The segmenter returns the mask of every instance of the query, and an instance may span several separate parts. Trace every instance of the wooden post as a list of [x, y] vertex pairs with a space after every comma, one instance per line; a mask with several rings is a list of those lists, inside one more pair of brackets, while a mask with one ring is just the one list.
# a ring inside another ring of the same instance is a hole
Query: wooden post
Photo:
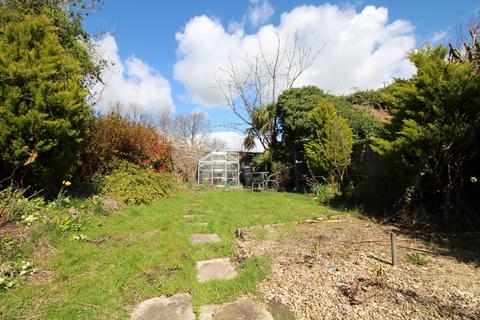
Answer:
[[397, 243], [396, 234], [395, 232], [391, 232], [391, 249], [392, 265], [394, 268], [397, 264]]

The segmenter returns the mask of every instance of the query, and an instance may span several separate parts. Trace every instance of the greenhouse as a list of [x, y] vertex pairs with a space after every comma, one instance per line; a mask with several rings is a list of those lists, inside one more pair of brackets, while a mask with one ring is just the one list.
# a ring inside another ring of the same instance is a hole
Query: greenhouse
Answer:
[[238, 152], [216, 152], [212, 152], [198, 161], [198, 183], [204, 185], [208, 185], [220, 187], [235, 187], [239, 186], [239, 180], [240, 168], [239, 159], [240, 157]]

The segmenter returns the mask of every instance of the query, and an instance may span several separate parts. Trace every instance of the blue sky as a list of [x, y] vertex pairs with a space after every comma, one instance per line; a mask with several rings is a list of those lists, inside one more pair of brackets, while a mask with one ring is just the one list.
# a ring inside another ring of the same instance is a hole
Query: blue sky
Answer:
[[[345, 93], [352, 88], [376, 88], [393, 76], [409, 76], [413, 72], [404, 59], [405, 53], [428, 42], [441, 43], [455, 41], [458, 27], [473, 16], [480, 6], [480, 2], [472, 0], [450, 0], [354, 1], [317, 1], [255, 0], [233, 1], [218, 0], [202, 1], [104, 0], [103, 7], [89, 16], [85, 24], [88, 31], [97, 34], [108, 34], [102, 43], [106, 57], [116, 61], [117, 68], [111, 82], [107, 84], [105, 104], [115, 99], [125, 99], [127, 104], [136, 101], [152, 113], [173, 105], [176, 113], [187, 113], [193, 110], [202, 110], [208, 114], [214, 125], [235, 119], [228, 109], [216, 107], [221, 102], [213, 91], [212, 76], [233, 52], [249, 53], [249, 36], [266, 33], [268, 24], [286, 34], [301, 28], [306, 35], [316, 34], [309, 44], [313, 47], [324, 39], [328, 42], [324, 57], [313, 67], [313, 71], [302, 80], [300, 84], [316, 84], [333, 93]], [[341, 41], [336, 39], [340, 33], [342, 39], [351, 35], [356, 39]], [[332, 60], [338, 53], [342, 53], [338, 61]], [[335, 75], [333, 70], [340, 70], [341, 76]], [[282, 23], [280, 16], [287, 15]], [[341, 67], [328, 69], [336, 64]], [[351, 57], [344, 53], [351, 51]], [[365, 70], [372, 71], [365, 76]]]

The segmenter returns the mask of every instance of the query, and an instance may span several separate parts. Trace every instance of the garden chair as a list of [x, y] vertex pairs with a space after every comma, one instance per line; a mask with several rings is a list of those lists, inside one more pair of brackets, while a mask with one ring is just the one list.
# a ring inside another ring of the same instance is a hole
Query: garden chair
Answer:
[[260, 191], [264, 189], [265, 189], [265, 185], [266, 177], [268, 173], [266, 172], [252, 172], [252, 191]]
[[266, 177], [266, 178], [264, 181], [264, 189], [267, 190], [277, 190], [281, 187], [280, 186], [277, 180], [279, 173], [275, 173]]

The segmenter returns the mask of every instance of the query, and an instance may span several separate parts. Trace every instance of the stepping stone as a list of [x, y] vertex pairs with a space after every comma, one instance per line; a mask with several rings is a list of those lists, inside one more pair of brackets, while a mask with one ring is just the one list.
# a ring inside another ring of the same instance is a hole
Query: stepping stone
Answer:
[[191, 302], [191, 296], [188, 294], [177, 294], [170, 297], [158, 297], [149, 299], [142, 302], [136, 306], [129, 320], [195, 320], [195, 316]]
[[211, 305], [201, 306], [200, 311], [199, 320], [241, 320], [245, 319], [252, 320], [274, 320], [273, 316], [268, 312], [264, 306], [248, 298], [241, 298], [232, 303], [221, 305]]
[[219, 242], [220, 240], [219, 236], [216, 234], [191, 234], [189, 237], [190, 241], [194, 244], [210, 243]]
[[186, 224], [189, 226], [208, 226], [208, 223], [206, 222], [190, 222]]
[[183, 215], [183, 217], [187, 219], [198, 218], [205, 217], [205, 215], [203, 214], [191, 214], [187, 215]]
[[223, 279], [231, 279], [235, 278], [237, 274], [229, 258], [220, 258], [218, 259], [209, 260], [203, 261], [198, 261], [196, 265], [197, 269], [197, 279], [201, 282], [205, 282], [210, 280]]

